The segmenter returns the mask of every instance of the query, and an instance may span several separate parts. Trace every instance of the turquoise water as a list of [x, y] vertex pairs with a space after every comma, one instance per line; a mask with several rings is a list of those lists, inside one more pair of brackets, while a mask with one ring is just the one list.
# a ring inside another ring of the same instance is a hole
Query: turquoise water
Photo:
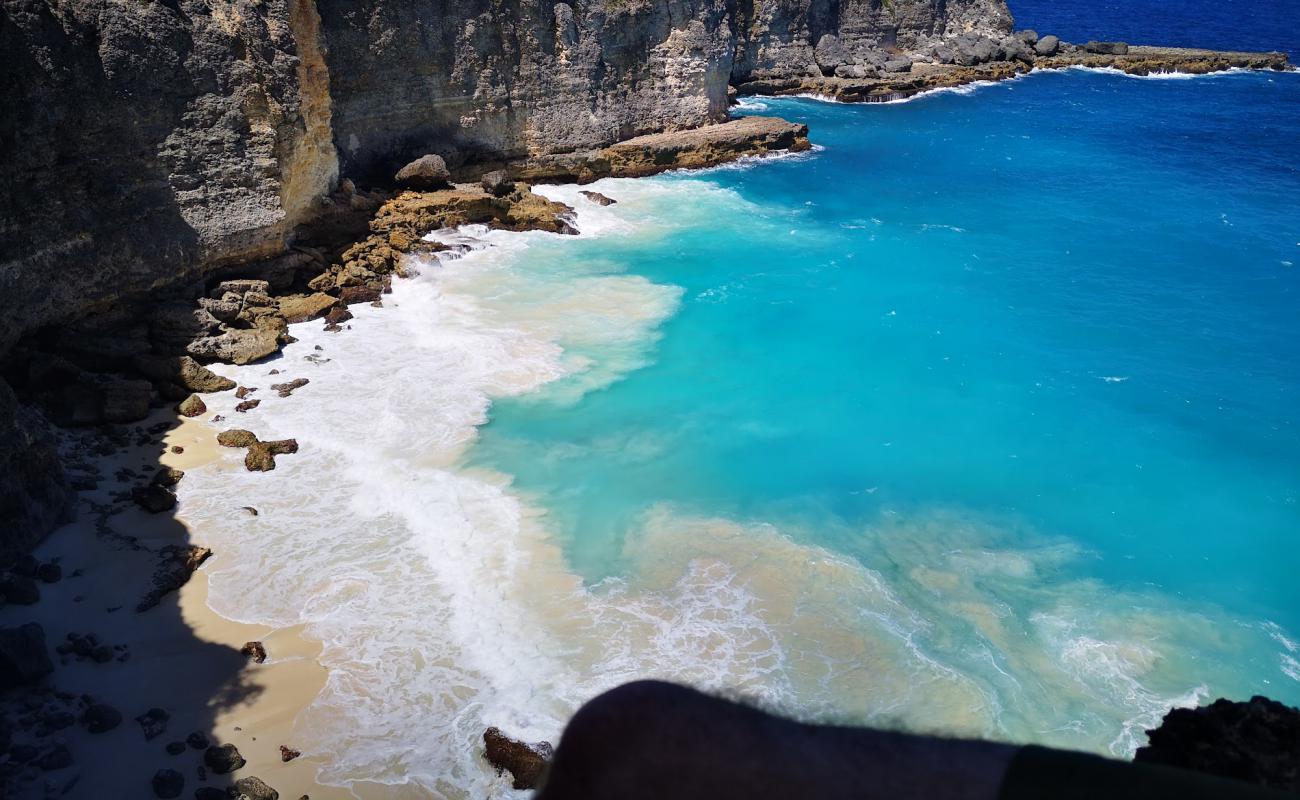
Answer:
[[[389, 784], [392, 797], [507, 797], [511, 786], [480, 758], [484, 727], [553, 742], [576, 707], [603, 690], [636, 678], [659, 677], [726, 692], [802, 717], [1037, 742], [1128, 757], [1169, 707], [1260, 693], [1300, 704], [1300, 427], [1300, 266], [1300, 76], [1238, 73], [1187, 80], [1068, 70], [871, 108], [797, 99], [752, 101], [742, 110], [808, 121], [818, 151], [709, 171], [594, 184], [619, 203], [601, 208], [569, 185], [537, 188], [575, 207], [580, 237], [467, 229], [433, 234], [459, 247], [395, 284], [382, 309], [362, 304], [341, 334], [305, 322], [277, 360], [219, 370], [249, 387], [309, 377], [290, 399], [269, 394], [243, 424], [264, 440], [296, 437], [300, 451], [269, 473], [247, 473], [239, 451], [224, 451], [180, 485], [180, 516], [209, 548], [209, 605], [228, 619], [300, 630], [320, 644], [327, 685], [295, 721], [294, 745], [319, 759], [326, 784]], [[212, 395], [209, 410], [233, 419], [236, 397]], [[231, 511], [230, 497], [259, 509], [256, 519]]]
[[[808, 122], [822, 151], [753, 168], [657, 178], [663, 193], [633, 192], [612, 210], [636, 226], [631, 234], [533, 245], [524, 266], [539, 273], [631, 273], [683, 292], [642, 368], [575, 401], [562, 380], [536, 394], [496, 401], [470, 462], [514, 476], [514, 489], [541, 507], [570, 564], [591, 584], [641, 571], [649, 518], [720, 519], [777, 530], [786, 540], [849, 560], [878, 576], [921, 620], [907, 638], [929, 659], [975, 683], [1000, 708], [1002, 736], [1059, 740], [1048, 732], [1091, 717], [1086, 696], [1071, 709], [1034, 707], [1068, 684], [1092, 686], [1101, 719], [1066, 743], [1115, 751], [1125, 712], [1178, 698], [1259, 693], [1300, 702], [1295, 632], [1300, 630], [1297, 536], [1300, 532], [1300, 266], [1300, 76], [1255, 74], [1159, 81], [1072, 70], [879, 108], [768, 98], [746, 108]], [[1073, 677], [1041, 675], [1040, 656]], [[1100, 650], [1075, 664], [1069, 652], [1094, 646]], [[830, 708], [853, 701], [832, 695], [816, 699]], [[876, 718], [875, 708], [855, 708], [850, 716]], [[907, 704], [888, 713], [908, 723]]]

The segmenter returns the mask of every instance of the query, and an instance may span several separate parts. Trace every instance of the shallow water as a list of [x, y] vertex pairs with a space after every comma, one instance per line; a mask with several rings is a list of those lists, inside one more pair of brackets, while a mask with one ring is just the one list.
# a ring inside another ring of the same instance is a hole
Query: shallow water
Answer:
[[1300, 528], [1300, 366], [1293, 349], [1300, 331], [1300, 76], [1239, 73], [1193, 80], [1146, 80], [1074, 70], [878, 107], [767, 99], [745, 108], [809, 122], [821, 148], [810, 154], [700, 173], [596, 184], [619, 204], [601, 209], [565, 186], [542, 190], [577, 207], [582, 237], [463, 231], [477, 249], [398, 283], [384, 310], [356, 306], [351, 331], [330, 335], [309, 322], [279, 361], [225, 371], [254, 387], [296, 376], [312, 381], [288, 400], [269, 395], [248, 418], [211, 405], [264, 436], [297, 436], [302, 448], [268, 475], [243, 473], [237, 454], [182, 487], [182, 514], [214, 549], [211, 603], [224, 616], [279, 625], [303, 623], [324, 642], [330, 684], [300, 721], [302, 750], [328, 755], [327, 782], [415, 782], [441, 796], [510, 793], [475, 754], [489, 723], [529, 738], [555, 737], [572, 708], [603, 688], [651, 675], [736, 691], [799, 716], [965, 733], [1128, 755], [1169, 705], [1257, 693], [1300, 702], [1300, 595], [1294, 539]]

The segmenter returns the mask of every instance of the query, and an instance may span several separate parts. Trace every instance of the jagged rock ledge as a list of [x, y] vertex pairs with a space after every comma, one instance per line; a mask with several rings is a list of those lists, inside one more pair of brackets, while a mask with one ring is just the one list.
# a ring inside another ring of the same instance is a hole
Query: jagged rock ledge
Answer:
[[[1206, 74], [1234, 69], [1290, 71], [1292, 67], [1286, 54], [1275, 52], [1259, 53], [1145, 46], [1094, 42], [1084, 46], [1063, 44], [1053, 48], [1053, 55], [1030, 55], [1023, 50], [1018, 58], [1002, 53], [1005, 57], [973, 65], [920, 61], [913, 62], [903, 71], [874, 77], [802, 76], [751, 80], [738, 83], [736, 89], [739, 95], [785, 95], [814, 94], [846, 102], [882, 102], [903, 99], [930, 90], [956, 87], [982, 81], [1000, 81], [1038, 69], [1062, 69], [1071, 67], [1110, 68], [1134, 75], [1171, 73]], [[1119, 52], [1095, 52], [1111, 48]]]

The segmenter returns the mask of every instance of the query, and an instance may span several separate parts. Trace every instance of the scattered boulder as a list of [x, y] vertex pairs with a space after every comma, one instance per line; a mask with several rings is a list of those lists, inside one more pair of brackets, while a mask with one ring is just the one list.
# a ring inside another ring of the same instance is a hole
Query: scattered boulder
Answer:
[[309, 379], [303, 378], [299, 378], [283, 383], [271, 385], [271, 389], [277, 392], [280, 397], [288, 397], [296, 390], [310, 383]]
[[180, 755], [187, 751], [187, 746], [185, 742], [181, 741], [174, 741], [168, 743], [165, 747], [165, 751], [170, 755], [175, 756]]
[[89, 706], [82, 715], [81, 721], [86, 727], [88, 732], [94, 734], [104, 733], [118, 727], [122, 720], [122, 715], [118, 710], [106, 704], [100, 703], [94, 703]]
[[827, 34], [820, 37], [814, 49], [814, 59], [822, 74], [827, 75], [833, 74], [836, 68], [851, 61], [847, 51], [838, 37], [832, 34]]
[[287, 763], [301, 756], [301, 752], [295, 749], [282, 745], [279, 748], [281, 756], [282, 762]]
[[1049, 35], [1041, 37], [1033, 46], [1035, 54], [1039, 56], [1052, 56], [1056, 55], [1060, 47], [1060, 41], [1058, 37], [1054, 35]]
[[179, 797], [184, 787], [185, 780], [181, 773], [171, 769], [161, 769], [156, 772], [152, 779], [152, 787], [156, 797], [167, 799]]
[[529, 744], [509, 738], [495, 727], [489, 727], [483, 735], [486, 748], [486, 759], [499, 771], [508, 770], [514, 778], [513, 787], [517, 790], [533, 789], [539, 785], [553, 754], [553, 749], [550, 743], [544, 742]]
[[217, 439], [219, 445], [227, 447], [236, 448], [248, 447], [257, 441], [257, 437], [250, 431], [239, 429], [231, 429], [219, 433]]
[[237, 780], [234, 787], [237, 793], [237, 797], [249, 800], [278, 800], [279, 796], [278, 792], [256, 777], [251, 776]]
[[1189, 769], [1269, 787], [1291, 793], [1300, 793], [1300, 710], [1261, 696], [1254, 696], [1248, 703], [1220, 699], [1207, 706], [1191, 709], [1172, 709], [1164, 718], [1159, 727], [1148, 731], [1149, 744], [1136, 750], [1134, 761]]
[[156, 485], [169, 487], [177, 485], [183, 478], [185, 474], [183, 471], [175, 468], [163, 466], [159, 468], [152, 479], [152, 483]]
[[911, 70], [912, 64], [912, 59], [905, 57], [899, 57], [901, 58], [891, 59], [884, 64], [884, 68], [886, 72], [895, 73], [907, 72]]
[[162, 513], [172, 510], [177, 505], [177, 497], [168, 487], [154, 483], [144, 486], [136, 487], [131, 490], [131, 498], [139, 507], [152, 514]]
[[16, 628], [0, 628], [0, 691], [35, 683], [53, 671], [53, 665], [49, 657], [43, 628], [38, 623], [28, 623]]
[[260, 405], [260, 399], [251, 399], [253, 400], [248, 400], [238, 403], [235, 408], [236, 412], [245, 413], [256, 408]]
[[192, 748], [196, 750], [206, 750], [211, 744], [209, 737], [204, 731], [195, 731], [188, 735], [185, 742]]
[[1039, 39], [1039, 35], [1035, 30], [1029, 29], [1019, 31], [1015, 32], [1014, 36], [1021, 41], [1030, 47], [1034, 46]]
[[1031, 65], [1035, 59], [1035, 54], [1031, 46], [1017, 36], [1012, 36], [1004, 39], [1001, 43], [1001, 56], [1004, 61], [1020, 61]]
[[268, 442], [255, 442], [249, 446], [245, 459], [245, 466], [250, 471], [270, 471], [276, 469], [275, 456], [279, 455], [296, 453], [299, 449], [295, 438]]
[[267, 653], [263, 644], [259, 641], [251, 641], [244, 644], [241, 648], [240, 652], [248, 657], [253, 661], [260, 664], [265, 662], [267, 658]]
[[971, 34], [963, 34], [955, 39], [952, 44], [955, 63], [962, 66], [972, 66], [993, 60], [998, 49], [992, 40], [987, 37]]
[[412, 189], [424, 191], [440, 189], [450, 186], [450, 174], [443, 157], [433, 154], [427, 154], [407, 164], [396, 173], [394, 179], [398, 184]]
[[164, 733], [169, 719], [169, 715], [163, 708], [152, 708], [134, 719], [140, 725], [146, 740], [150, 741]]
[[234, 744], [226, 744], [224, 745], [214, 745], [207, 748], [204, 752], [204, 765], [215, 774], [223, 775], [232, 772], [245, 766], [246, 762]]
[[481, 184], [486, 191], [496, 197], [504, 197], [514, 191], [515, 185], [506, 172], [502, 170], [496, 170], [484, 174], [481, 179]]
[[1096, 54], [1113, 55], [1126, 55], [1129, 50], [1128, 44], [1123, 42], [1109, 42], [1089, 41], [1084, 47], [1087, 52]]
[[342, 302], [346, 304], [350, 304], [368, 302], [373, 302], [380, 299], [382, 290], [378, 287], [362, 286], [350, 286], [342, 288], [339, 293], [339, 297]]
[[191, 394], [176, 407], [177, 412], [184, 417], [191, 418], [199, 416], [207, 412], [207, 406], [197, 394]]
[[341, 323], [351, 320], [354, 316], [345, 308], [333, 308], [325, 317], [326, 327], [328, 329], [338, 330]]
[[279, 298], [278, 302], [280, 315], [289, 323], [299, 323], [322, 317], [339, 303], [336, 297], [320, 292]]
[[584, 190], [579, 193], [587, 199], [601, 206], [610, 206], [618, 202], [601, 193], [593, 191]]
[[257, 387], [251, 387], [241, 386], [236, 391], [235, 395], [238, 400], [246, 400], [253, 392], [257, 391]]

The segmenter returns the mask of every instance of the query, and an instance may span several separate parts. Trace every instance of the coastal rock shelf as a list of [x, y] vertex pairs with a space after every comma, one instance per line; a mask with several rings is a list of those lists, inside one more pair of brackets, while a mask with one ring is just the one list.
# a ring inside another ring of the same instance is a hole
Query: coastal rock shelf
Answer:
[[1038, 69], [1060, 69], [1075, 67], [1115, 69], [1135, 76], [1168, 73], [1205, 74], [1233, 69], [1288, 70], [1292, 68], [1286, 54], [1219, 51], [1196, 49], [1122, 45], [1122, 53], [1090, 52], [1086, 47], [1072, 48], [1070, 52], [1059, 51], [1054, 55], [1029, 59], [999, 60], [968, 66], [918, 61], [909, 65], [908, 71], [869, 78], [826, 76], [804, 76], [744, 81], [735, 86], [739, 95], [785, 95], [814, 94], [846, 102], [883, 102], [902, 99], [930, 90], [956, 87], [982, 81], [999, 81]]

